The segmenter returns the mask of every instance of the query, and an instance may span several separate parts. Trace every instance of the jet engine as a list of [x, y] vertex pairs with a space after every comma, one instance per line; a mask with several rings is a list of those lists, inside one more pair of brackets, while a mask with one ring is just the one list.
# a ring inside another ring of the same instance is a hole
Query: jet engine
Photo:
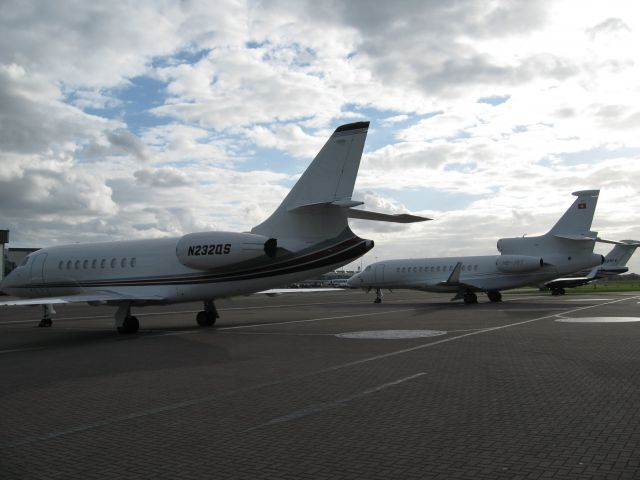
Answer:
[[496, 261], [496, 266], [499, 271], [506, 273], [525, 273], [534, 271], [542, 268], [544, 263], [542, 258], [522, 255], [500, 255]]
[[184, 265], [191, 268], [202, 270], [208, 270], [230, 265], [248, 260], [260, 258], [275, 258], [277, 249], [277, 239], [249, 233], [223, 232], [199, 232], [185, 235], [179, 239], [176, 245], [176, 254], [179, 261]]

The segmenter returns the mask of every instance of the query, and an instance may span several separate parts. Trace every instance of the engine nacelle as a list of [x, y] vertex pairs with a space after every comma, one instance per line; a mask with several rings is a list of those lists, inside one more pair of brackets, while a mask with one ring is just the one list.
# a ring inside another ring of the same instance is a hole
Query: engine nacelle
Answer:
[[176, 254], [179, 261], [184, 265], [191, 268], [202, 270], [209, 270], [261, 257], [270, 258], [275, 257], [277, 248], [277, 240], [249, 233], [225, 232], [199, 232], [185, 235], [178, 240], [176, 247]]
[[534, 271], [542, 268], [544, 263], [542, 258], [522, 255], [500, 255], [496, 261], [496, 266], [499, 271], [506, 273], [525, 273]]
[[497, 245], [498, 251], [503, 255], [515, 255], [519, 256], [526, 252], [530, 252], [533, 250], [539, 249], [544, 242], [544, 236], [542, 237], [525, 237], [503, 238], [498, 240]]

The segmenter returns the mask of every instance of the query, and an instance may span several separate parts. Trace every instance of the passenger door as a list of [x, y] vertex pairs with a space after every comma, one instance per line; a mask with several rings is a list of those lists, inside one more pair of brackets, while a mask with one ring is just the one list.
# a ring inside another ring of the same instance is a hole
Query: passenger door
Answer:
[[44, 267], [47, 256], [47, 253], [42, 253], [35, 256], [31, 263], [31, 288], [33, 293], [37, 295], [45, 295], [47, 290], [44, 286]]
[[375, 267], [374, 276], [374, 280], [376, 283], [379, 282], [383, 282], [384, 280], [384, 272], [385, 266], [383, 263], [382, 265], [378, 265]]

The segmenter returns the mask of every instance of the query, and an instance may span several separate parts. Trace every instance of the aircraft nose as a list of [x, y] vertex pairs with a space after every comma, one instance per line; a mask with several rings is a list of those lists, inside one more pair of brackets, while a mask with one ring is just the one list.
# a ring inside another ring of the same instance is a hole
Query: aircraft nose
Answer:
[[13, 277], [13, 273], [9, 273], [6, 277], [4, 277], [0, 283], [0, 292], [2, 292], [6, 294], [10, 294], [7, 290], [12, 287], [15, 283], [12, 278]]
[[353, 288], [357, 288], [362, 281], [360, 274], [356, 274], [348, 279], [347, 282], [348, 287]]

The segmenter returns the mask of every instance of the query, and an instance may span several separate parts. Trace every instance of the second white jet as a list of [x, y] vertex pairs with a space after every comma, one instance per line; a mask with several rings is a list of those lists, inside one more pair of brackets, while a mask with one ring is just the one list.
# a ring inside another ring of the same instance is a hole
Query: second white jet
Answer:
[[402, 259], [377, 262], [368, 266], [364, 270], [349, 279], [348, 283], [351, 288], [376, 289], [376, 303], [382, 302], [382, 289], [410, 289], [445, 293], [449, 292], [456, 293], [452, 300], [461, 299], [468, 304], [477, 303], [477, 292], [486, 292], [490, 301], [499, 302], [502, 297], [500, 291], [530, 285], [540, 284], [563, 275], [603, 264], [603, 257], [592, 252], [598, 235], [590, 230], [600, 190], [586, 190], [572, 193], [578, 197], [571, 206], [549, 232], [541, 236], [499, 239], [497, 246], [501, 255]]

